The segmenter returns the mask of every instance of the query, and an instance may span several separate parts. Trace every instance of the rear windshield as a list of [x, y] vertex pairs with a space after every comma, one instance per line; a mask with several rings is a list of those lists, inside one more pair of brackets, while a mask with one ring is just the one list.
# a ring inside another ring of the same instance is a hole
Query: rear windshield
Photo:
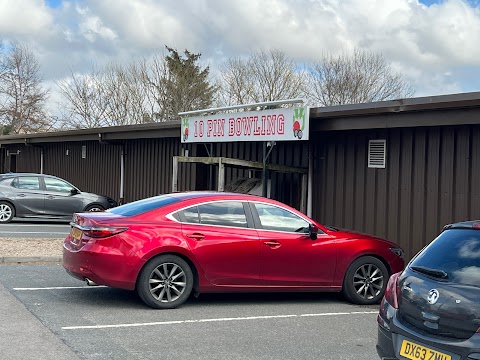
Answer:
[[446, 280], [452, 282], [468, 285], [480, 286], [480, 231], [467, 229], [451, 229], [443, 232], [413, 260], [410, 266], [420, 266], [432, 269], [441, 270], [445, 271], [448, 276]]
[[137, 201], [106, 210], [109, 212], [120, 215], [125, 216], [134, 216], [143, 213], [175, 203], [179, 201], [179, 199], [166, 195], [158, 196]]

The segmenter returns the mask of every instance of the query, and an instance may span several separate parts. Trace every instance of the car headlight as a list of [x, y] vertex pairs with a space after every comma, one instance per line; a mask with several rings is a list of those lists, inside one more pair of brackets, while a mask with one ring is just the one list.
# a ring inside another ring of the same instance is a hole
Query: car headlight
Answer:
[[391, 251], [399, 257], [403, 259], [404, 257], [404, 251], [400, 248], [390, 248]]

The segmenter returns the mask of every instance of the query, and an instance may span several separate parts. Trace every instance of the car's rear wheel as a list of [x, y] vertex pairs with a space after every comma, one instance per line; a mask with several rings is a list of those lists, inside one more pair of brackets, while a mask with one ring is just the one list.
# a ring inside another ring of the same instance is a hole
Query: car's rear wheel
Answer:
[[150, 307], [161, 309], [169, 309], [176, 308], [187, 300], [192, 290], [194, 279], [192, 271], [189, 265], [180, 257], [173, 255], [161, 255], [150, 260], [142, 270], [138, 279], [137, 286], [137, 291], [141, 299]]
[[357, 259], [350, 265], [345, 275], [343, 286], [343, 294], [348, 300], [354, 303], [364, 305], [376, 304], [380, 301], [384, 294], [389, 275], [387, 268], [379, 259], [372, 256], [365, 256]]
[[0, 202], [0, 223], [6, 223], [10, 222], [13, 218], [15, 214], [15, 211], [14, 206], [7, 202]]
[[92, 206], [88, 206], [85, 211], [89, 212], [93, 212], [104, 211], [105, 209], [105, 208], [99, 205], [90, 205]]

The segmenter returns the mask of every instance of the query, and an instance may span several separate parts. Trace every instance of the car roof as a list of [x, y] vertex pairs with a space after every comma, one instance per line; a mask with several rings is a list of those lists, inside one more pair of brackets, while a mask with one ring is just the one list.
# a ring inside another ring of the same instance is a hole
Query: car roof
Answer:
[[55, 178], [56, 176], [44, 174], [34, 173], [2, 173], [4, 174], [0, 174], [0, 177], [4, 178], [9, 177], [34, 176], [38, 176], [53, 177]]
[[187, 192], [183, 192], [167, 194], [168, 196], [173, 197], [181, 201], [193, 199], [198, 198], [210, 198], [223, 197], [236, 198], [234, 197], [245, 199], [251, 198], [252, 199], [259, 199], [259, 197], [255, 195], [244, 194], [238, 193], [223, 192], [215, 191], [189, 191]]
[[443, 230], [454, 229], [475, 229], [480, 230], [480, 220], [472, 220], [470, 221], [466, 221], [449, 224], [444, 226]]
[[44, 174], [28, 173], [3, 173], [5, 174], [0, 174], [1, 177], [7, 177], [24, 176], [30, 176], [34, 175], [39, 176], [37, 175], [42, 175]]

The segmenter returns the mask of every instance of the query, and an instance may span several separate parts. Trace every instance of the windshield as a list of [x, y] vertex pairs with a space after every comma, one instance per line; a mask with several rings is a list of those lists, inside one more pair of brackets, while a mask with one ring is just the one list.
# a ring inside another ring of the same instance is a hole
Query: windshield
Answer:
[[426, 274], [430, 271], [430, 275], [434, 275], [433, 271], [441, 274], [445, 273], [447, 276], [434, 276], [438, 278], [443, 278], [447, 281], [468, 285], [480, 286], [480, 231], [471, 229], [450, 229], [443, 232], [429, 245], [411, 262], [410, 267], [413, 270], [419, 270]]

